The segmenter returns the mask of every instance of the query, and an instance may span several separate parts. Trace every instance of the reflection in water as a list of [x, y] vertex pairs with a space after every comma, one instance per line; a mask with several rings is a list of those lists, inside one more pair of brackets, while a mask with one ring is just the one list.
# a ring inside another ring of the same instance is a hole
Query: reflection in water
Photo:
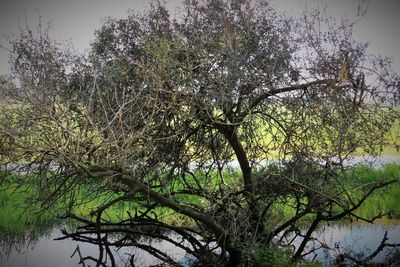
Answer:
[[0, 261], [0, 267], [11, 266], [21, 267], [24, 266], [30, 266], [34, 267], [39, 266], [79, 266], [76, 260], [72, 261], [69, 256], [77, 245], [70, 241], [56, 241], [52, 240], [61, 232], [58, 230], [54, 230], [35, 239], [36, 237], [19, 239], [11, 243], [6, 244], [2, 242], [2, 252], [6, 252], [8, 249], [9, 254], [2, 253]]
[[[74, 241], [69, 239], [57, 241], [52, 239], [62, 236], [60, 228], [56, 228], [51, 231], [41, 236], [35, 241], [29, 240], [26, 235], [17, 242], [10, 239], [1, 241], [0, 267], [12, 266], [19, 267], [25, 266], [32, 267], [55, 266], [64, 267], [83, 266], [79, 263], [80, 258], [76, 250], [78, 246], [82, 257], [89, 256], [95, 257], [99, 255], [98, 246], [92, 244]], [[375, 224], [333, 224], [322, 227], [314, 233], [314, 237], [324, 242], [329, 246], [318, 250], [308, 256], [310, 258], [315, 257], [326, 266], [330, 266], [337, 254], [349, 251], [361, 255], [367, 255], [374, 251], [381, 241], [384, 235], [385, 231], [388, 231], [388, 243], [400, 243], [400, 221], [381, 221]], [[159, 261], [147, 253], [138, 249], [124, 247], [119, 249], [113, 249], [117, 266], [130, 266], [130, 263], [125, 261], [128, 256], [134, 254], [135, 266], [147, 266], [159, 263]], [[186, 252], [168, 242], [146, 239], [149, 245], [163, 250], [173, 256], [178, 262], [184, 266], [188, 266], [194, 259], [186, 255]], [[377, 260], [383, 260], [388, 249], [386, 249], [378, 255]], [[169, 236], [179, 242], [178, 236], [170, 232]], [[321, 246], [318, 242], [314, 246]], [[5, 256], [6, 252], [10, 255]], [[7, 247], [12, 249], [7, 250]]]
[[[312, 236], [318, 240], [310, 242], [308, 249], [320, 248], [306, 257], [312, 259], [314, 258], [323, 263], [324, 266], [331, 266], [339, 254], [349, 253], [351, 255], [356, 258], [362, 259], [374, 252], [381, 243], [386, 231], [388, 239], [385, 243], [400, 244], [400, 221], [396, 220], [382, 220], [373, 224], [361, 223], [354, 223], [350, 224], [342, 223], [337, 223], [323, 226], [316, 231]], [[386, 257], [393, 255], [393, 251], [397, 248], [389, 247], [385, 247], [374, 259], [375, 262], [381, 262], [385, 261]], [[321, 243], [327, 245], [321, 245]]]
[[[1, 241], [0, 267], [4, 267], [8, 266], [19, 267], [25, 266], [30, 267], [45, 267], [49, 266], [68, 267], [83, 266], [80, 262], [80, 258], [90, 256], [95, 258], [99, 255], [98, 246], [90, 243], [74, 241], [70, 239], [60, 240], [53, 240], [62, 236], [61, 228], [56, 228], [51, 231], [43, 235], [36, 239], [21, 238], [17, 240], [6, 239]], [[111, 248], [115, 259], [116, 266], [131, 266], [130, 262], [126, 262], [130, 255], [135, 255], [135, 266], [148, 266], [160, 263], [162, 262], [145, 251], [135, 248], [122, 247], [118, 249]], [[183, 266], [188, 266], [194, 261], [193, 257], [189, 257], [184, 250], [175, 246], [168, 242], [162, 241], [155, 239], [147, 239], [142, 242], [148, 244], [155, 248], [161, 249], [171, 255]], [[170, 232], [169, 237], [178, 241], [179, 236]], [[86, 262], [85, 266], [94, 266], [93, 262]], [[109, 258], [106, 263], [111, 265]]]

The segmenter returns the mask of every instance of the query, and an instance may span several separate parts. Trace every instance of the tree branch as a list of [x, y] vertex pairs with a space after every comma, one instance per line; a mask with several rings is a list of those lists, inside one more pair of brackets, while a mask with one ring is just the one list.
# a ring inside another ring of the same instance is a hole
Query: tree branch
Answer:
[[162, 205], [168, 207], [177, 212], [190, 217], [203, 223], [212, 229], [218, 238], [226, 238], [227, 234], [225, 230], [216, 222], [210, 217], [204, 214], [198, 212], [186, 206], [181, 205], [153, 190], [147, 185], [133, 180], [132, 177], [127, 176], [124, 176], [120, 179], [133, 190], [137, 190], [137, 191], [149, 196], [157, 201]]
[[333, 79], [325, 79], [323, 80], [318, 80], [303, 84], [298, 84], [286, 87], [272, 89], [258, 96], [250, 105], [248, 109], [242, 112], [239, 116], [241, 118], [245, 117], [247, 115], [255, 108], [264, 100], [268, 98], [282, 93], [295, 91], [302, 90], [307, 90], [310, 86], [326, 84], [330, 83], [334, 83], [337, 81]]

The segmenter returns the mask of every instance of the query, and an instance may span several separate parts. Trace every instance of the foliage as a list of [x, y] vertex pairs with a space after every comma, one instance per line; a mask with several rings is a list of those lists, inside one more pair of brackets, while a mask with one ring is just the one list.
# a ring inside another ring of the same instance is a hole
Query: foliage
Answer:
[[[302, 243], [291, 255], [292, 262], [300, 261], [306, 245], [319, 223], [351, 217], [367, 220], [354, 213], [376, 190], [396, 181], [378, 181], [361, 188], [355, 197], [338, 180], [344, 171], [343, 162], [353, 153], [377, 155], [396, 138], [387, 137], [400, 114], [397, 107], [399, 78], [391, 69], [389, 59], [368, 56], [367, 44], [354, 41], [351, 36], [352, 24], [332, 24], [318, 11], [308, 11], [299, 22], [275, 12], [266, 1], [234, 0], [187, 0], [177, 15], [172, 18], [162, 3], [153, 2], [144, 14], [131, 13], [126, 19], [108, 19], [99, 30], [89, 52], [82, 55], [74, 55], [51, 40], [46, 30], [39, 29], [39, 35], [28, 29], [12, 42], [13, 51], [11, 59], [17, 86], [6, 86], [8, 98], [2, 108], [0, 138], [5, 156], [1, 159], [4, 167], [31, 174], [25, 186], [33, 186], [39, 193], [36, 200], [48, 207], [64, 199], [65, 216], [73, 218], [85, 225], [78, 231], [66, 235], [98, 244], [101, 252], [97, 263], [101, 265], [109, 251], [108, 246], [138, 246], [169, 264], [176, 264], [167, 253], [137, 242], [134, 237], [139, 233], [171, 242], [161, 229], [174, 231], [192, 246], [176, 244], [200, 260], [206, 254], [217, 265], [240, 266], [247, 257], [245, 247], [273, 245], [278, 237], [296, 233], [301, 220], [307, 217], [312, 220]], [[74, 213], [78, 194], [84, 196], [84, 203], [98, 198], [104, 200], [90, 213], [94, 216], [89, 220]], [[118, 203], [129, 203], [135, 210], [115, 223], [104, 215]], [[195, 224], [195, 228], [177, 227], [167, 216], [157, 217], [158, 208]], [[273, 221], [272, 212], [277, 203], [290, 206], [293, 212], [289, 218]], [[113, 231], [126, 236], [117, 242], [107, 239], [110, 225]], [[272, 158], [278, 163], [274, 168], [266, 165]], [[325, 22], [330, 26], [324, 31], [318, 26]], [[216, 256], [214, 243], [222, 251], [220, 256]], [[88, 233], [97, 236], [97, 241], [85, 237]]]
[[290, 257], [290, 253], [287, 253], [280, 248], [278, 247], [273, 246], [268, 248], [262, 247], [258, 247], [254, 248], [254, 256], [256, 260], [255, 266], [263, 267], [270, 266], [277, 266], [275, 267], [282, 266], [294, 266], [294, 265], [291, 261]]

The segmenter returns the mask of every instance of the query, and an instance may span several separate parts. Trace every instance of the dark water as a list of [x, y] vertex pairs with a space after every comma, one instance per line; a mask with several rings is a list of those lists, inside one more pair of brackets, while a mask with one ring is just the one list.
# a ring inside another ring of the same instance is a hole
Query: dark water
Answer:
[[[44, 267], [49, 266], [66, 267], [83, 266], [79, 264], [79, 257], [77, 253], [71, 257], [78, 245], [81, 253], [82, 257], [89, 256], [97, 257], [98, 253], [98, 247], [91, 244], [67, 240], [56, 241], [52, 239], [62, 236], [60, 229], [55, 228], [47, 233], [42, 235], [35, 241], [28, 242], [24, 241], [8, 246], [9, 251], [3, 241], [1, 253], [0, 266], [4, 267], [8, 266], [19, 267], [27, 266], [32, 267]], [[340, 245], [342, 253], [347, 250], [357, 253], [370, 254], [380, 243], [385, 232], [388, 231], [389, 243], [400, 243], [400, 220], [392, 220], [390, 221], [381, 221], [375, 224], [336, 224], [322, 227], [312, 235], [327, 243], [330, 248], [320, 249], [314, 254], [309, 255], [310, 259], [315, 256], [317, 260], [321, 261], [325, 266], [329, 266], [338, 251], [335, 247], [336, 244]], [[145, 252], [135, 249], [124, 248], [118, 251], [114, 250], [115, 258], [118, 266], [129, 266], [124, 263], [124, 258], [128, 255], [135, 254], [135, 262], [136, 266], [148, 266], [159, 262]], [[181, 264], [186, 265], [193, 260], [186, 256], [184, 251], [166, 242], [159, 242], [156, 240], [149, 241], [153, 246], [173, 255]], [[384, 258], [385, 250], [377, 256], [379, 261]], [[96, 266], [91, 262], [86, 262], [86, 266]], [[171, 234], [171, 238], [179, 239], [178, 237]]]
[[[49, 266], [62, 267], [67, 267], [84, 266], [79, 264], [80, 258], [76, 250], [78, 247], [82, 257], [89, 256], [97, 257], [99, 255], [98, 246], [92, 244], [74, 241], [69, 239], [65, 240], [53, 240], [62, 236], [61, 229], [56, 228], [37, 238], [36, 240], [17, 242], [13, 244], [2, 244], [0, 256], [0, 267], [21, 267], [25, 266], [30, 267], [45, 267]], [[159, 263], [161, 262], [144, 251], [138, 249], [130, 248], [122, 248], [118, 250], [110, 248], [113, 252], [117, 266], [130, 266], [130, 264], [125, 262], [128, 255], [135, 254], [135, 266], [147, 266]], [[193, 259], [189, 258], [183, 250], [174, 246], [167, 242], [162, 242], [155, 240], [146, 240], [145, 243], [150, 244], [156, 248], [160, 248], [165, 252], [170, 254], [183, 265], [188, 265]], [[85, 261], [85, 266], [95, 266], [96, 264], [92, 261]], [[171, 239], [179, 239], [174, 234], [170, 234]], [[109, 258], [107, 263], [110, 264]]]
[[[353, 256], [359, 255], [362, 259], [374, 252], [381, 242], [386, 230], [388, 239], [385, 243], [400, 244], [400, 220], [385, 220], [374, 223], [376, 224], [359, 223], [347, 224], [341, 223], [337, 223], [329, 226], [325, 225], [312, 235], [329, 246], [328, 248], [319, 249], [308, 257], [311, 258], [315, 257], [326, 266], [330, 266], [332, 261], [339, 253], [351, 252]], [[386, 247], [373, 260], [380, 262], [384, 261], [386, 256], [391, 255], [392, 248]], [[314, 245], [319, 246], [319, 244]]]

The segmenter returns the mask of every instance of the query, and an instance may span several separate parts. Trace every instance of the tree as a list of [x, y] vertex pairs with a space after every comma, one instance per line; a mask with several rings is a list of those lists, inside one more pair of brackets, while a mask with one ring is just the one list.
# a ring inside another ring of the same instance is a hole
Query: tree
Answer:
[[[89, 53], [78, 56], [64, 50], [49, 38], [47, 31], [42, 29], [38, 35], [27, 29], [13, 44], [13, 74], [19, 85], [3, 107], [3, 117], [0, 133], [3, 140], [13, 140], [12, 151], [3, 162], [17, 162], [16, 166], [32, 173], [28, 182], [41, 190], [37, 199], [44, 207], [64, 203], [64, 216], [78, 220], [86, 226], [65, 236], [98, 244], [100, 255], [95, 261], [99, 267], [109, 255], [115, 265], [109, 246], [134, 246], [147, 251], [167, 263], [175, 263], [172, 256], [137, 240], [138, 235], [162, 239], [182, 248], [197, 259], [199, 264], [236, 266], [253, 263], [256, 249], [272, 247], [278, 240], [285, 246], [285, 237], [295, 234], [301, 235], [303, 240], [291, 256], [293, 261], [299, 261], [305, 252], [306, 245], [319, 223], [343, 218], [372, 219], [358, 217], [354, 212], [374, 191], [395, 181], [384, 181], [361, 188], [356, 198], [338, 181], [345, 168], [345, 160], [355, 154], [378, 155], [383, 147], [390, 145], [386, 134], [399, 116], [395, 96], [399, 89], [399, 78], [390, 68], [390, 60], [367, 55], [367, 44], [355, 42], [351, 36], [351, 24], [333, 25], [317, 11], [309, 11], [299, 22], [278, 14], [265, 1], [235, 0], [187, 0], [176, 16], [172, 17], [162, 4], [154, 1], [144, 14], [131, 14], [125, 19], [108, 19], [97, 33]], [[102, 202], [93, 211], [89, 219], [74, 213], [74, 206], [92, 199]], [[109, 208], [120, 203], [131, 203], [125, 217], [118, 221], [107, 219], [106, 213]], [[293, 210], [289, 218], [276, 216], [276, 209], [281, 204]], [[188, 242], [189, 246], [171, 239], [163, 230], [173, 231]], [[312, 221], [304, 235], [299, 232], [299, 223], [308, 216]], [[213, 244], [222, 250], [216, 254]], [[327, 23], [326, 31], [318, 26]], [[119, 234], [111, 238], [110, 232]], [[179, 225], [176, 218], [183, 220]]]

